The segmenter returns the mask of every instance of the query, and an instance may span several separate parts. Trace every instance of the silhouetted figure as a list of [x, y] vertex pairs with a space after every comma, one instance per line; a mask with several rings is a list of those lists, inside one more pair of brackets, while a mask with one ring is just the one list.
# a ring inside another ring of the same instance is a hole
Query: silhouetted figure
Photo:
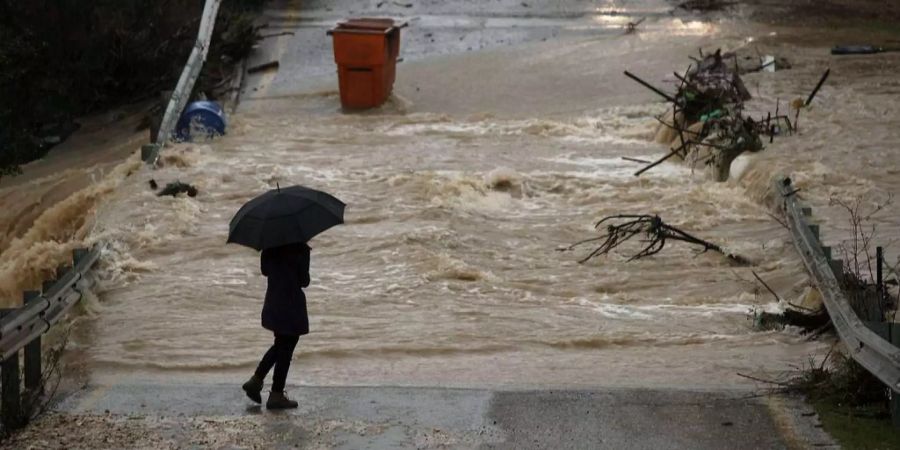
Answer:
[[305, 294], [302, 289], [309, 285], [310, 248], [304, 243], [297, 243], [263, 250], [261, 256], [261, 270], [268, 283], [262, 314], [262, 326], [274, 333], [274, 343], [264, 355], [251, 379], [242, 386], [246, 393], [254, 402], [261, 403], [261, 396], [264, 380], [270, 370], [274, 367], [273, 381], [270, 395], [265, 406], [270, 409], [296, 408], [298, 404], [285, 396], [284, 388], [293, 352], [300, 336], [309, 333], [309, 327]]

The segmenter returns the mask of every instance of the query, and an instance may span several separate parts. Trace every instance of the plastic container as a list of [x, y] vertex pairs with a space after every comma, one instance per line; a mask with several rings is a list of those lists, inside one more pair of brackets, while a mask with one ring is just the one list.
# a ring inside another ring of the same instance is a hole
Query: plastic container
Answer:
[[190, 141], [196, 139], [206, 139], [225, 134], [227, 126], [227, 122], [223, 109], [218, 103], [211, 101], [196, 101], [187, 105], [176, 125], [175, 132], [175, 138], [179, 141]]
[[369, 67], [355, 67], [339, 66], [338, 70], [339, 86], [342, 107], [346, 109], [366, 109], [378, 107], [386, 101], [391, 92], [385, 88], [388, 83], [388, 77], [385, 71], [385, 65]]
[[336, 27], [327, 32], [333, 39], [335, 61], [338, 66], [338, 75], [342, 106], [346, 109], [365, 109], [377, 107], [386, 101], [391, 94], [396, 75], [396, 64], [400, 46], [400, 30], [406, 23], [397, 24], [393, 19], [362, 18], [353, 19], [338, 23]]

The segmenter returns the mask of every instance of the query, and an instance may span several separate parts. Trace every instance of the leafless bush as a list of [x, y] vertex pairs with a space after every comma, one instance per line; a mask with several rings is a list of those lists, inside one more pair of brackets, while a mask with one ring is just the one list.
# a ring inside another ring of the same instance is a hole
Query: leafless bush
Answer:
[[850, 237], [841, 241], [838, 247], [853, 274], [863, 281], [874, 283], [875, 246], [874, 241], [877, 236], [877, 229], [872, 220], [873, 216], [892, 204], [893, 196], [889, 195], [887, 199], [879, 203], [870, 204], [866, 207], [867, 202], [861, 197], [857, 197], [851, 201], [832, 196], [829, 203], [832, 206], [838, 206], [846, 211], [851, 233]]
[[773, 393], [788, 393], [801, 394], [812, 400], [823, 400], [835, 406], [848, 409], [846, 413], [854, 415], [871, 414], [871, 409], [857, 409], [866, 406], [876, 406], [876, 415], [883, 416], [889, 414], [887, 402], [889, 389], [867, 370], [849, 356], [832, 348], [819, 363], [811, 355], [805, 365], [798, 367], [797, 371], [775, 379], [765, 379], [738, 373], [738, 375], [770, 386]]
[[860, 317], [864, 319], [882, 321], [885, 317], [885, 313], [895, 307], [896, 299], [888, 293], [884, 285], [879, 286], [876, 277], [877, 268], [876, 241], [879, 237], [877, 227], [873, 220], [874, 216], [892, 204], [893, 198], [890, 194], [886, 199], [880, 202], [868, 202], [862, 196], [849, 200], [834, 197], [830, 198], [830, 205], [839, 207], [846, 212], [850, 233], [849, 237], [840, 241], [836, 247], [845, 263], [842, 277], [842, 287], [849, 298], [851, 305]]

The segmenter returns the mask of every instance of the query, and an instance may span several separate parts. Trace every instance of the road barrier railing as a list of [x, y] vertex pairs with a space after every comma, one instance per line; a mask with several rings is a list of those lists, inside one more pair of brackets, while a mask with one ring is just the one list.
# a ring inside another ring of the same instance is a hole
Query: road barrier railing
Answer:
[[[4, 309], [0, 318], [0, 353], [3, 357], [0, 372], [0, 413], [4, 429], [14, 429], [23, 426], [27, 421], [28, 411], [23, 411], [20, 373], [24, 372], [24, 387], [33, 395], [42, 389], [42, 369], [41, 336], [63, 318], [66, 314], [83, 296], [83, 292], [91, 287], [91, 278], [86, 275], [100, 258], [101, 248], [98, 244], [90, 249], [77, 249], [73, 251], [73, 266], [59, 266], [56, 279], [44, 282], [41, 291], [28, 291], [23, 294], [24, 302], [23, 307]], [[20, 354], [24, 348], [24, 370], [20, 372]]]
[[815, 285], [822, 295], [824, 303], [841, 340], [846, 346], [850, 356], [892, 390], [895, 406], [900, 395], [900, 349], [877, 334], [863, 323], [851, 306], [840, 285], [838, 277], [843, 275], [843, 261], [832, 258], [831, 248], [821, 244], [818, 225], [810, 223], [809, 217], [812, 213], [810, 208], [802, 206], [796, 195], [798, 190], [793, 187], [789, 178], [781, 178], [776, 181], [775, 188], [781, 199], [781, 206], [792, 234], [794, 243]]

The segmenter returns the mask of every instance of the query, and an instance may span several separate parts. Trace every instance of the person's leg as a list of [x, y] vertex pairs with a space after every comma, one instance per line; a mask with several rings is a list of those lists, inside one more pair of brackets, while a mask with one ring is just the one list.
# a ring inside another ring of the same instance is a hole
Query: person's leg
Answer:
[[275, 364], [277, 355], [278, 338], [276, 334], [274, 343], [267, 351], [259, 363], [255, 373], [255, 375], [261, 379], [264, 379]]
[[278, 354], [276, 345], [278, 341], [276, 336], [276, 341], [266, 352], [260, 362], [254, 374], [242, 387], [248, 397], [256, 403], [261, 403], [261, 392], [263, 388], [265, 378], [274, 365]]
[[300, 336], [277, 335], [276, 338], [276, 353], [272, 388], [268, 399], [265, 406], [269, 409], [277, 409], [298, 408], [298, 403], [285, 396], [284, 389], [287, 375], [294, 349]]
[[294, 350], [299, 339], [299, 336], [281, 335], [276, 335], [276, 344], [272, 347], [276, 349], [274, 370], [272, 387], [272, 391], [281, 392], [284, 390], [287, 376]]

